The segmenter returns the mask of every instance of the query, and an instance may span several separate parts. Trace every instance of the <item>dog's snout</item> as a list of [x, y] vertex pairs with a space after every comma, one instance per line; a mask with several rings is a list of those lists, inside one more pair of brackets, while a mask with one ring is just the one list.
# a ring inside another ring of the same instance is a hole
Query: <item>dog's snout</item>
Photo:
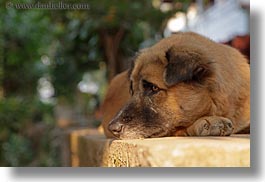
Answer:
[[124, 116], [122, 120], [123, 122], [127, 122], [127, 123], [131, 121], [132, 121], [133, 118], [130, 116]]
[[122, 131], [122, 130], [124, 126], [122, 123], [118, 122], [113, 122], [108, 126], [110, 127], [108, 127], [111, 132], [116, 136], [119, 136]]

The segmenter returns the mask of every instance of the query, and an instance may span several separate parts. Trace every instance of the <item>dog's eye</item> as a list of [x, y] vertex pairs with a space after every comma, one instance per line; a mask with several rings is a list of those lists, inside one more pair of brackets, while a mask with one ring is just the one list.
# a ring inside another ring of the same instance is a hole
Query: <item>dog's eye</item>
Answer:
[[153, 85], [152, 86], [152, 91], [155, 92], [159, 91], [159, 88], [157, 86]]
[[145, 80], [143, 80], [143, 86], [144, 90], [146, 93], [150, 93], [153, 94], [158, 92], [159, 90], [160, 92], [160, 88], [153, 84]]

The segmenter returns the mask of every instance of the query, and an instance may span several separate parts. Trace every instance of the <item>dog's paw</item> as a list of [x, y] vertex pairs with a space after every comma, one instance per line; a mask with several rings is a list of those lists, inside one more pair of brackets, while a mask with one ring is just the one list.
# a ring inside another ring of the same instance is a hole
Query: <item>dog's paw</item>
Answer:
[[233, 129], [233, 125], [232, 121], [227, 118], [214, 116], [210, 116], [212, 117], [204, 117], [199, 119], [189, 128], [188, 129], [188, 133], [192, 136], [228, 136], [232, 134], [234, 127]]

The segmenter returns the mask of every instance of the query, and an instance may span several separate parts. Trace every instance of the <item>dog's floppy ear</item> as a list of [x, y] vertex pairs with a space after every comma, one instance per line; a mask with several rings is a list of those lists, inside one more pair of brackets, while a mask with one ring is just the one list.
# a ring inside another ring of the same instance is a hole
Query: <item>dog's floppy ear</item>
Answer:
[[172, 86], [178, 83], [183, 82], [190, 82], [194, 81], [199, 83], [203, 82], [206, 77], [211, 75], [212, 73], [212, 69], [210, 64], [211, 62], [201, 53], [195, 50], [187, 48], [179, 48], [171, 47], [166, 53], [166, 58], [168, 62], [164, 72], [164, 80], [167, 86]]

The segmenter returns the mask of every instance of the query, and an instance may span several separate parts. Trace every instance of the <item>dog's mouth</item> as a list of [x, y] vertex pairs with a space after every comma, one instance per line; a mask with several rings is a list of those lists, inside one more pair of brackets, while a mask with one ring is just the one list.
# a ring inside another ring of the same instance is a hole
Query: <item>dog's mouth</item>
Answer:
[[139, 127], [135, 128], [130, 128], [125, 126], [120, 134], [116, 135], [114, 135], [116, 139], [123, 139], [121, 140], [128, 139], [139, 139], [152, 138], [156, 138], [170, 136], [168, 131], [167, 130], [163, 128], [158, 126], [157, 127], [151, 126], [153, 127], [144, 127], [140, 129]]

